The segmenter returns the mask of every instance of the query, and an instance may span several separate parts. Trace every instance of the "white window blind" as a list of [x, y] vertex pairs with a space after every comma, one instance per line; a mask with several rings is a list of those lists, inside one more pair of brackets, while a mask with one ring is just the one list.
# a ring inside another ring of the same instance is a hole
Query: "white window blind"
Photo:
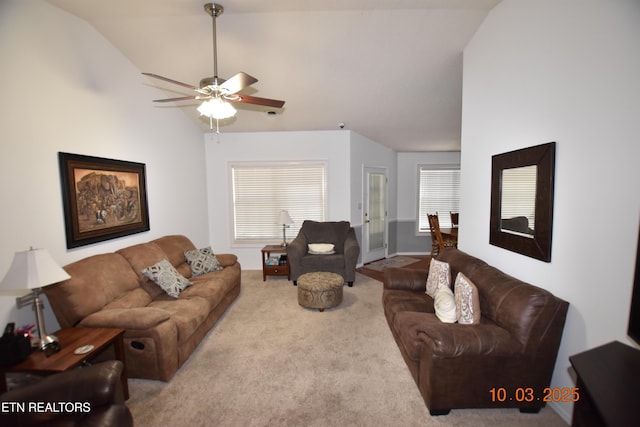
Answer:
[[286, 231], [287, 241], [291, 241], [296, 236], [304, 220], [324, 221], [326, 201], [326, 167], [325, 163], [309, 162], [291, 164], [287, 163], [269, 163], [260, 164], [232, 164], [231, 169], [233, 192], [233, 221], [234, 239], [236, 243], [269, 242], [274, 243], [282, 240], [282, 224], [276, 224], [280, 210], [287, 210], [294, 222]]
[[450, 216], [450, 212], [459, 212], [459, 204], [460, 171], [458, 166], [439, 166], [425, 165], [419, 167], [419, 189], [418, 212], [418, 233], [424, 233], [429, 232], [430, 228], [427, 215], [438, 213], [440, 227], [444, 228], [448, 228], [452, 226]]

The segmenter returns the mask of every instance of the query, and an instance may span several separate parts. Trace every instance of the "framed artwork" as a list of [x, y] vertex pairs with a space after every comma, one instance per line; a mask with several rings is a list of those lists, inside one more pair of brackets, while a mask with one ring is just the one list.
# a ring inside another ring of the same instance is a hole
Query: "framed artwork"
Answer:
[[68, 249], [150, 230], [146, 190], [145, 164], [59, 152], [59, 162], [61, 178], [67, 246]]

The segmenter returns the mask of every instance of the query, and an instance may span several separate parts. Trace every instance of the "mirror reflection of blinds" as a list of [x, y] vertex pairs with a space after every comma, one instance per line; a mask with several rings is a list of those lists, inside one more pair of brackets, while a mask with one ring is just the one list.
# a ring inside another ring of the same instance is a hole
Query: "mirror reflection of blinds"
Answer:
[[277, 224], [279, 212], [284, 209], [288, 211], [294, 222], [286, 231], [287, 241], [291, 241], [296, 236], [304, 220], [325, 221], [326, 195], [326, 164], [316, 162], [306, 162], [293, 164], [267, 162], [269, 163], [236, 163], [231, 165], [233, 196], [233, 218], [234, 242], [239, 243], [264, 242], [277, 242], [282, 240], [282, 224]]
[[502, 172], [501, 189], [501, 219], [507, 219], [525, 216], [528, 220], [528, 226], [531, 230], [535, 230], [535, 204], [537, 173], [537, 165], [532, 165], [517, 168], [505, 169]]
[[419, 193], [418, 232], [429, 232], [430, 229], [427, 215], [438, 212], [440, 228], [450, 228], [452, 225], [450, 216], [450, 212], [459, 212], [460, 202], [460, 173], [459, 166], [431, 165], [424, 165], [419, 167]]

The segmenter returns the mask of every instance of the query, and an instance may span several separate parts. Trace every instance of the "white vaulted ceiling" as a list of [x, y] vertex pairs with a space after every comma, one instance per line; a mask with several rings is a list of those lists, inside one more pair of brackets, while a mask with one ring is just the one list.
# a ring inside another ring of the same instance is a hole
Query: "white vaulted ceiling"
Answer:
[[[233, 0], [219, 0], [225, 11], [217, 20], [219, 77], [228, 78], [242, 70], [260, 80], [242, 92], [254, 96], [285, 100], [285, 106], [274, 115], [267, 115], [268, 108], [239, 105], [237, 117], [221, 123], [221, 132], [308, 130], [336, 130], [341, 122], [345, 127], [398, 151], [448, 151], [460, 149], [462, 78], [462, 51], [488, 12], [499, 0]], [[47, 0], [53, 4], [85, 20], [123, 52], [139, 69], [197, 86], [200, 80], [213, 74], [211, 17], [203, 10], [204, 0]], [[141, 75], [140, 84], [159, 88], [157, 98], [191, 95], [189, 90]], [[155, 105], [150, 98], [148, 108], [176, 108], [185, 112], [205, 131], [209, 131], [209, 120], [198, 116], [195, 102]]]

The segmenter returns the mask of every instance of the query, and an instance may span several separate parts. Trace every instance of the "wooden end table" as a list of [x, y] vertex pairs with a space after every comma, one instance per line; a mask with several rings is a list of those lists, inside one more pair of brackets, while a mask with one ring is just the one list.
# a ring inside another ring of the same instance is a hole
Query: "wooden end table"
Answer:
[[577, 375], [577, 386], [579, 390], [579, 398], [575, 404], [572, 420], [572, 426], [580, 427], [593, 426], [627, 426], [640, 425], [640, 414], [637, 410], [638, 403], [637, 394], [640, 381], [640, 351], [617, 341], [609, 343], [570, 357], [570, 361]]
[[290, 280], [290, 268], [288, 262], [284, 264], [274, 265], [267, 265], [267, 260], [271, 255], [271, 253], [282, 254], [286, 254], [287, 252], [286, 247], [279, 245], [267, 245], [261, 250], [262, 254], [263, 282], [265, 281], [267, 276], [287, 276], [288, 280]]
[[[29, 357], [18, 364], [0, 369], [0, 394], [5, 392], [7, 387], [5, 373], [10, 372], [20, 372], [40, 374], [52, 374], [66, 371], [79, 366], [91, 360], [111, 345], [113, 345], [115, 353], [115, 358], [124, 364], [121, 379], [125, 399], [129, 399], [128, 381], [126, 371], [126, 364], [124, 350], [123, 337], [125, 330], [117, 328], [85, 328], [76, 327], [72, 328], [63, 328], [53, 334], [58, 338], [61, 349], [47, 358], [42, 350], [34, 350]], [[84, 354], [75, 354], [74, 351], [78, 348], [87, 345], [94, 345], [93, 349]]]

